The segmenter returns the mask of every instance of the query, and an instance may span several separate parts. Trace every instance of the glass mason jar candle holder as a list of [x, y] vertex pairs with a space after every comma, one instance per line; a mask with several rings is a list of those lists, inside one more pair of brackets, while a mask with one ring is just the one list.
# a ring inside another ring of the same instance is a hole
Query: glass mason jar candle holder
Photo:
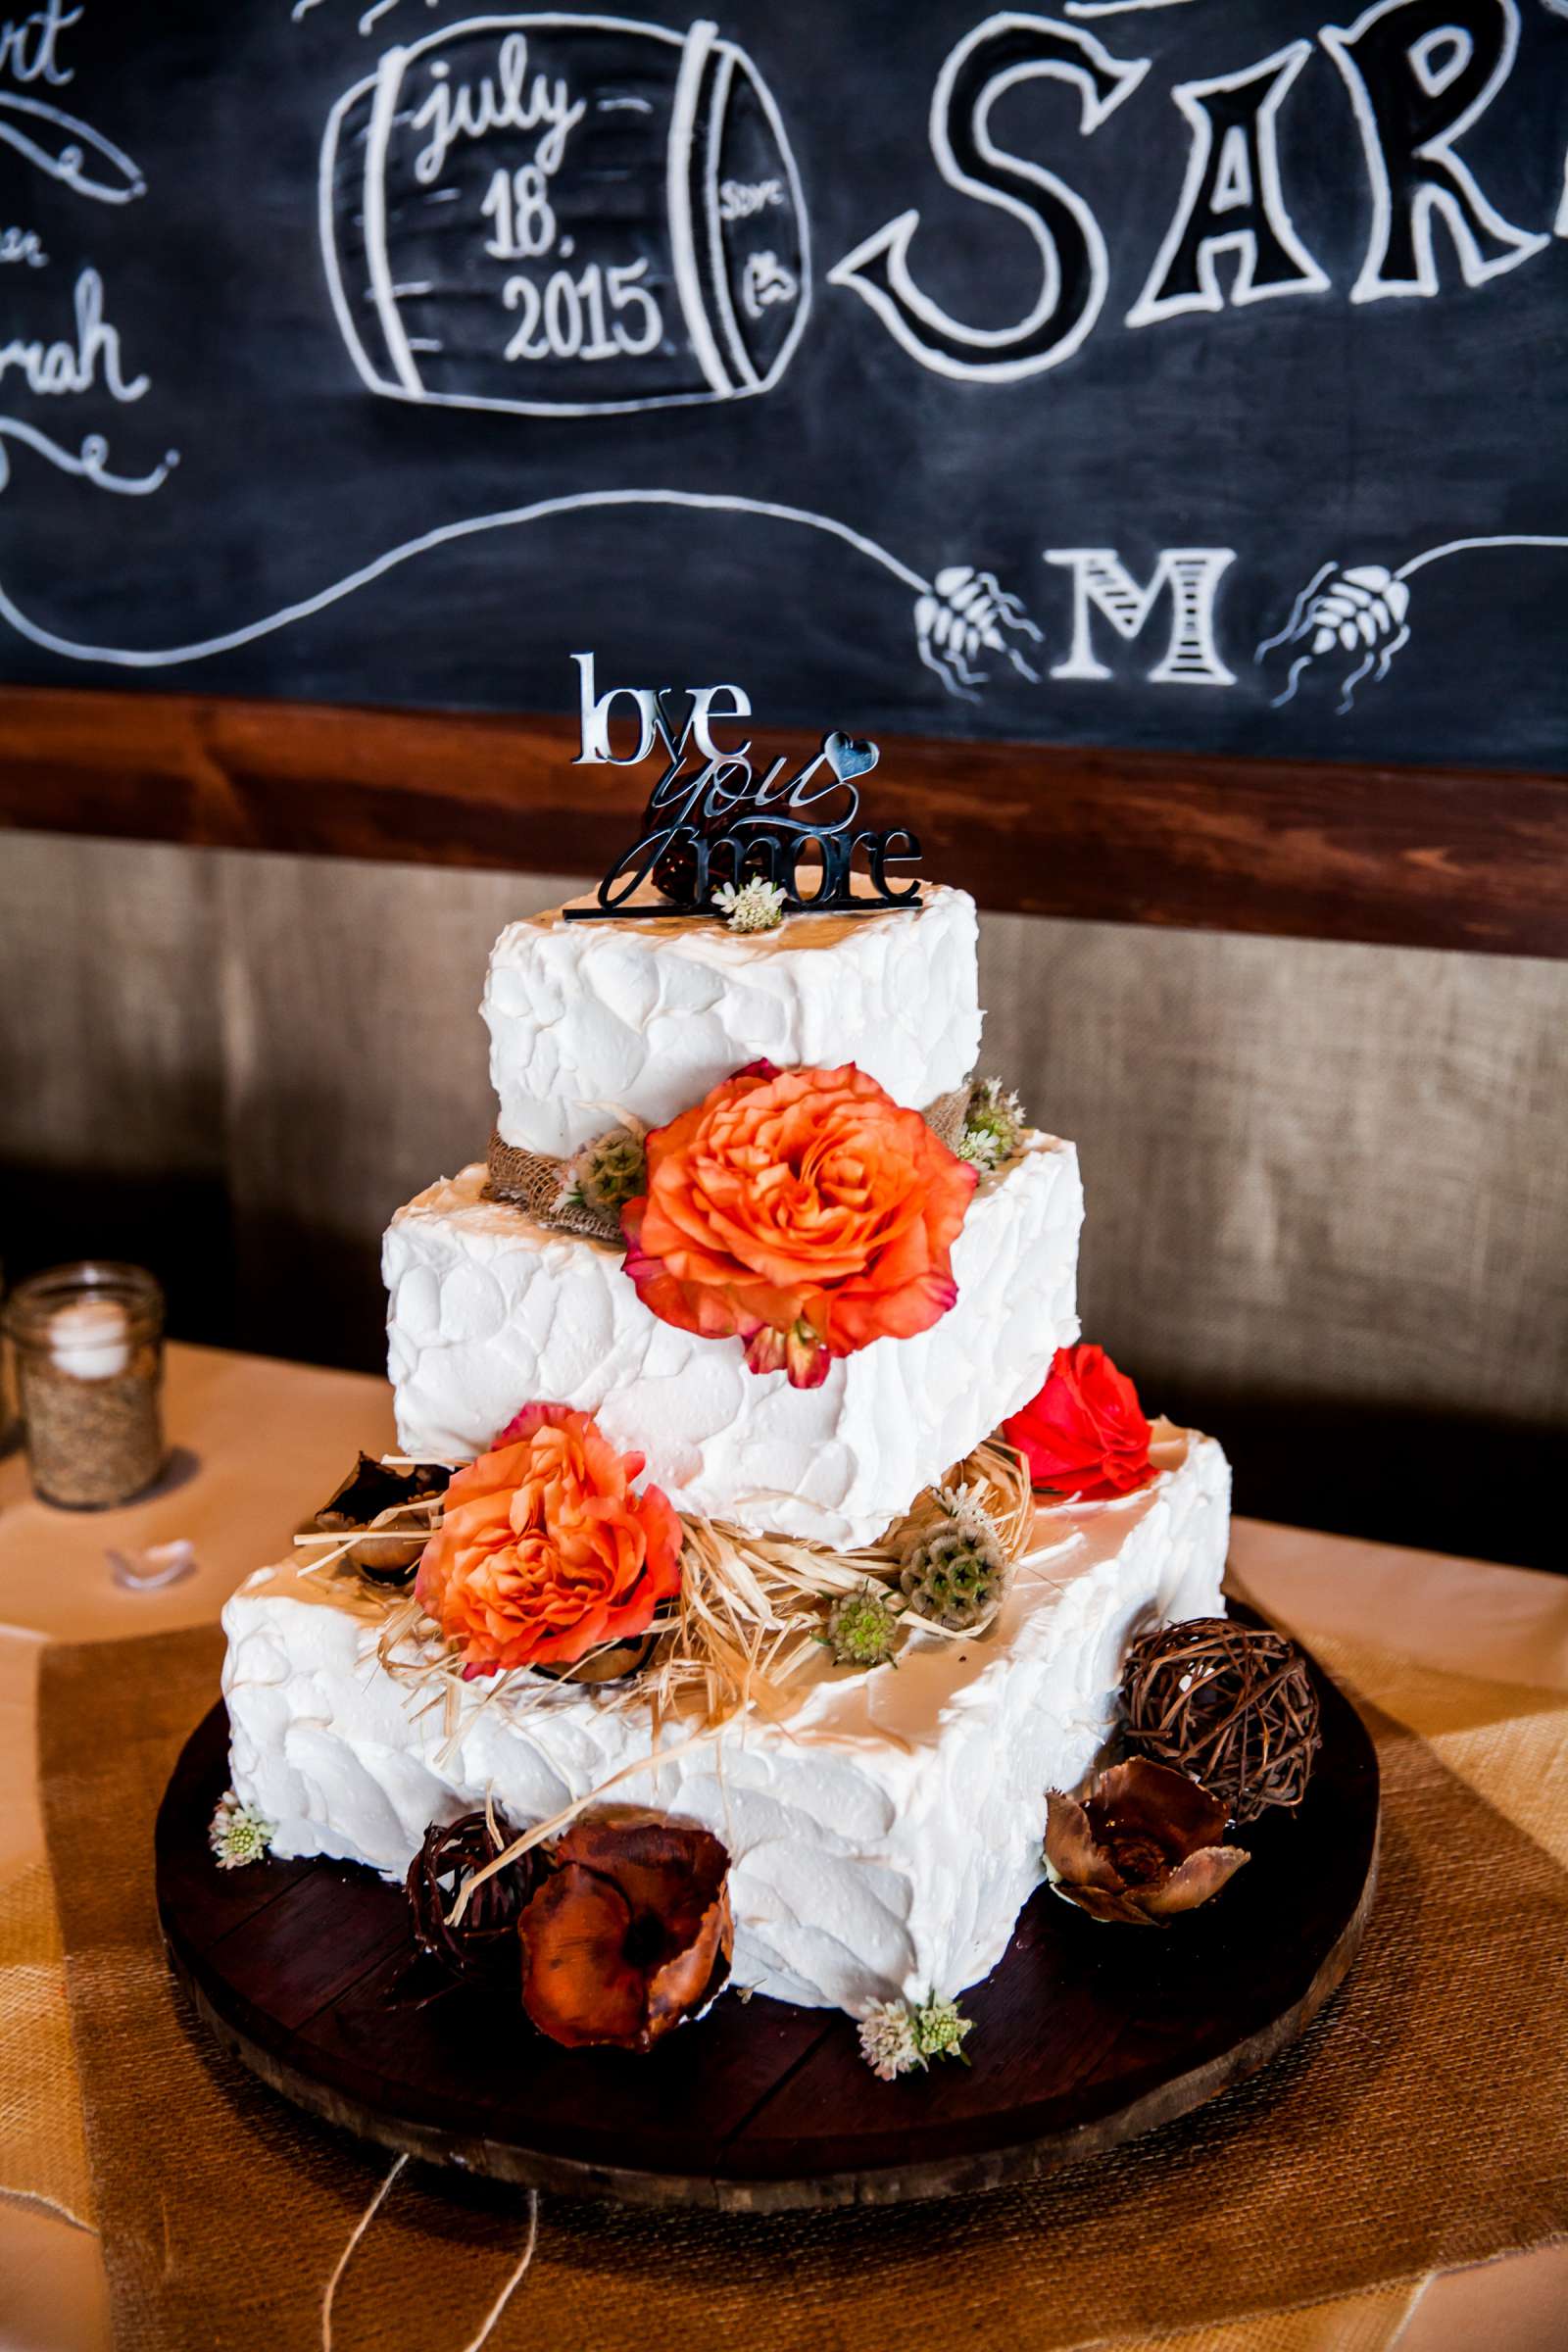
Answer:
[[33, 1489], [43, 1500], [67, 1508], [104, 1508], [128, 1501], [155, 1481], [166, 1461], [161, 1409], [164, 1299], [158, 1281], [145, 1270], [125, 1264], [88, 1261], [48, 1270], [21, 1283], [5, 1304], [4, 1325], [15, 1350], [18, 1395]]

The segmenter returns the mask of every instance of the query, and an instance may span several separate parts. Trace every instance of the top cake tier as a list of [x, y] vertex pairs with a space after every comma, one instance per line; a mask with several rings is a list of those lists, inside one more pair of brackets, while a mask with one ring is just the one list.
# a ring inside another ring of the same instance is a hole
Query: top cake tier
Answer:
[[511, 1147], [564, 1157], [606, 1130], [623, 1110], [651, 1126], [664, 1124], [734, 1071], [762, 1056], [784, 1066], [857, 1064], [904, 1105], [921, 1109], [961, 1084], [974, 1068], [981, 1034], [974, 902], [961, 891], [924, 883], [919, 906], [854, 914], [795, 915], [770, 932], [739, 934], [721, 920], [660, 918], [658, 895], [647, 890], [648, 918], [566, 922], [561, 908], [508, 926], [492, 951], [482, 1009], [491, 1037], [491, 1078], [499, 1099], [498, 1132]]

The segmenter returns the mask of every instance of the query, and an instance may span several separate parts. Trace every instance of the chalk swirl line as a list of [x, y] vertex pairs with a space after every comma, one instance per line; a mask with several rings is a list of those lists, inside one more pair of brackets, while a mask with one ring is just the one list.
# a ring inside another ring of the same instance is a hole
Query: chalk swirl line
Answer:
[[918, 595], [931, 594], [931, 583], [879, 544], [837, 519], [795, 507], [721, 493], [631, 489], [564, 495], [510, 510], [443, 524], [389, 550], [329, 586], [271, 614], [221, 635], [178, 647], [141, 650], [88, 645], [49, 630], [24, 612], [0, 580], [0, 616], [21, 636], [40, 649], [75, 661], [151, 671], [234, 652], [317, 614], [419, 557], [463, 540], [577, 512], [641, 507], [734, 513], [809, 527], [829, 535], [874, 563]]
[[20, 418], [0, 415], [0, 492], [10, 482], [12, 469], [5, 442], [12, 439], [29, 448], [59, 469], [116, 494], [136, 497], [146, 496], [160, 488], [178, 460], [178, 452], [169, 451], [163, 462], [139, 476], [112, 472], [109, 464], [109, 442], [100, 432], [86, 435], [74, 454], [36, 427]]
[[[0, 93], [0, 143], [8, 145], [51, 177], [91, 200], [119, 206], [146, 195], [147, 182], [140, 169], [126, 153], [85, 122], [50, 104], [13, 92]], [[118, 180], [92, 175], [88, 156], [95, 155], [114, 168]]]

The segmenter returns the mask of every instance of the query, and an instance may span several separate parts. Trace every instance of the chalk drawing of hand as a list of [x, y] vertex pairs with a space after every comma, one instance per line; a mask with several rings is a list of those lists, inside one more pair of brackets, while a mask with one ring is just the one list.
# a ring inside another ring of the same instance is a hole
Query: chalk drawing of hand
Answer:
[[1287, 684], [1272, 702], [1279, 709], [1295, 697], [1303, 672], [1314, 662], [1333, 654], [1350, 656], [1350, 663], [1341, 681], [1340, 713], [1352, 709], [1355, 686], [1373, 669], [1381, 681], [1396, 655], [1408, 640], [1409, 590], [1403, 578], [1375, 564], [1337, 568], [1331, 562], [1321, 567], [1298, 597], [1284, 630], [1259, 644], [1256, 657], [1260, 663], [1275, 649], [1304, 644], [1306, 649], [1291, 661]]
[[1254, 657], [1261, 666], [1273, 653], [1298, 646], [1306, 649], [1291, 657], [1287, 683], [1271, 701], [1276, 709], [1292, 701], [1311, 664], [1334, 655], [1341, 674], [1337, 715], [1351, 711], [1356, 687], [1371, 673], [1375, 683], [1387, 677], [1393, 659], [1409, 640], [1410, 580], [1429, 565], [1460, 556], [1498, 550], [1568, 550], [1568, 534], [1502, 533], [1453, 539], [1420, 552], [1394, 570], [1372, 564], [1342, 567], [1333, 560], [1321, 565], [1298, 597], [1284, 628], [1259, 642]]
[[1002, 654], [1029, 682], [1038, 682], [1038, 674], [1008, 636], [1025, 636], [1038, 645], [1042, 634], [1017, 598], [1003, 589], [995, 574], [964, 564], [945, 566], [918, 599], [914, 611], [917, 644], [922, 662], [936, 672], [949, 692], [964, 700], [977, 701], [980, 697], [972, 690], [986, 683], [989, 673], [980, 663], [984, 653]]

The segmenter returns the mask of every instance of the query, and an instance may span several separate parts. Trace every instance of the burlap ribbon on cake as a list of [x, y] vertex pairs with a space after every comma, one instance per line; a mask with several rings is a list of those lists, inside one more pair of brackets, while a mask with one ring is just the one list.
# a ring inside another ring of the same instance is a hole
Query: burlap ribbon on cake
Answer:
[[[618, 1218], [613, 1212], [565, 1197], [568, 1160], [507, 1144], [498, 1131], [492, 1131], [487, 1152], [487, 1177], [483, 1197], [519, 1208], [532, 1221], [555, 1230], [618, 1245], [624, 1240]], [[961, 1086], [937, 1098], [920, 1115], [949, 1150], [955, 1148], [962, 1133], [973, 1082], [967, 1078]]]
[[[1421, 1703], [1454, 1768], [1414, 1733], [1369, 1709], [1385, 1778], [1384, 1864], [1367, 1942], [1346, 1988], [1300, 2043], [1256, 2079], [1116, 2154], [1030, 2186], [923, 2206], [760, 2219], [648, 2213], [541, 2197], [535, 2259], [491, 2338], [493, 2352], [632, 2352], [666, 2343], [713, 2352], [1052, 2352], [1055, 2347], [1153, 2345], [1205, 2352], [1236, 2343], [1226, 2324], [1344, 2297], [1337, 2321], [1271, 2319], [1269, 2346], [1388, 2345], [1401, 2303], [1391, 2283], [1568, 2234], [1568, 2048], [1560, 2027], [1568, 1936], [1568, 1845], [1562, 1694], [1430, 1676]], [[213, 2344], [318, 2352], [324, 2288], [391, 2168], [388, 2156], [305, 2118], [260, 2085], [214, 2043], [174, 1990], [160, 1943], [153, 1897], [153, 1817], [181, 1742], [214, 1699], [223, 1643], [217, 1630], [52, 1650], [42, 1662], [41, 1777], [96, 2203], [120, 2352], [209, 2352]], [[472, 2341], [527, 2241], [522, 2196], [412, 2165], [394, 2182], [342, 2275], [332, 2320], [337, 2352], [451, 2352]], [[1329, 1657], [1394, 1699], [1419, 1671], [1371, 1649]]]
[[497, 1129], [492, 1131], [487, 1152], [487, 1179], [483, 1189], [484, 1198], [517, 1208], [533, 1222], [557, 1231], [621, 1246], [624, 1238], [617, 1215], [564, 1197], [568, 1161], [506, 1144]]

